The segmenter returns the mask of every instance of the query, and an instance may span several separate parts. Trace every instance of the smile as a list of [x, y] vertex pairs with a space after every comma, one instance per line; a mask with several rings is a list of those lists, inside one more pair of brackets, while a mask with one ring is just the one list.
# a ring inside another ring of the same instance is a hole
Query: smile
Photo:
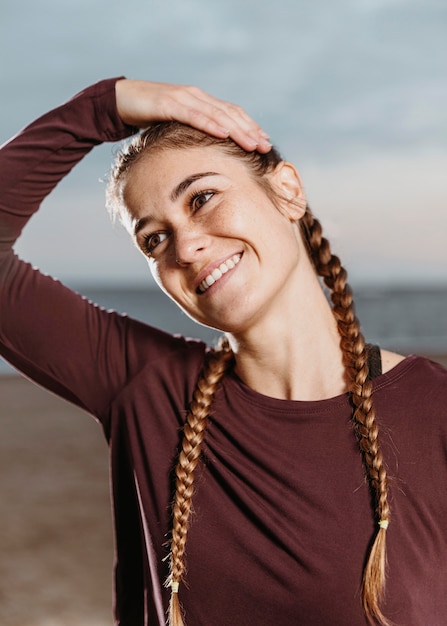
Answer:
[[200, 293], [204, 293], [209, 287], [215, 283], [226, 273], [230, 270], [234, 268], [239, 262], [241, 258], [242, 254], [235, 254], [234, 256], [228, 259], [224, 262], [217, 268], [216, 268], [208, 275], [205, 278], [199, 285], [198, 290]]

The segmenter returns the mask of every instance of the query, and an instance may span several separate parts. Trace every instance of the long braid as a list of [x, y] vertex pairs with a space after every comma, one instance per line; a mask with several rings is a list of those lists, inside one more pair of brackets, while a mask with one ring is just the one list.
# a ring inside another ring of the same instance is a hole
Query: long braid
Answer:
[[170, 561], [170, 574], [166, 584], [171, 587], [171, 597], [169, 609], [169, 626], [184, 626], [178, 595], [178, 588], [185, 571], [185, 562], [184, 558], [186, 541], [192, 504], [194, 473], [199, 460], [210, 409], [218, 385], [230, 364], [233, 356], [227, 341], [223, 339], [220, 349], [207, 355], [202, 373], [197, 382], [190, 408], [184, 427], [182, 446], [175, 471], [176, 477], [176, 490], [172, 510], [173, 526], [172, 531]]
[[364, 611], [371, 624], [376, 621], [383, 626], [387, 626], [391, 623], [385, 618], [380, 609], [379, 604], [385, 588], [386, 550], [386, 532], [390, 516], [388, 500], [388, 480], [378, 439], [378, 428], [372, 396], [372, 382], [368, 378], [368, 357], [367, 348], [355, 313], [352, 292], [347, 282], [347, 273], [341, 264], [339, 258], [331, 253], [329, 242], [322, 235], [322, 226], [309, 209], [302, 220], [302, 230], [316, 270], [330, 290], [334, 314], [340, 335], [340, 341], [347, 378], [348, 387], [353, 405], [353, 422], [375, 504], [375, 511], [379, 528], [370, 551], [363, 575], [362, 594]]

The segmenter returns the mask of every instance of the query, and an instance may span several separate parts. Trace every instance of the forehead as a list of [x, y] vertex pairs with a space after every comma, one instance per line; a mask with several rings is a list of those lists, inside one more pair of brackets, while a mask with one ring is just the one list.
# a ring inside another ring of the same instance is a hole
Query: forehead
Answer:
[[212, 146], [194, 148], [154, 150], [143, 155], [131, 167], [126, 176], [123, 188], [123, 199], [128, 211], [137, 214], [144, 209], [162, 202], [165, 207], [167, 202], [172, 203], [172, 192], [182, 181], [201, 173], [212, 173], [217, 175], [228, 183], [241, 184], [248, 176], [248, 171], [243, 161], [229, 155], [218, 148]]

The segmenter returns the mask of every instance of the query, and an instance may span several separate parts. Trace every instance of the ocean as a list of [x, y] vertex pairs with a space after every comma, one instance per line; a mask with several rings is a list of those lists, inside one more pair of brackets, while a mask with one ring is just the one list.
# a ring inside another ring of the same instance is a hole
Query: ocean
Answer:
[[[361, 322], [363, 332], [368, 342], [379, 344], [382, 347], [405, 354], [415, 353], [422, 354], [439, 355], [447, 353], [447, 287], [413, 287], [370, 286], [354, 288], [357, 316]], [[200, 338], [212, 344], [220, 333], [197, 324], [188, 317], [158, 289], [100, 287], [96, 288], [89, 287], [77, 290], [86, 297], [107, 309], [113, 309], [170, 332]], [[15, 371], [0, 358], [0, 374], [10, 374]]]

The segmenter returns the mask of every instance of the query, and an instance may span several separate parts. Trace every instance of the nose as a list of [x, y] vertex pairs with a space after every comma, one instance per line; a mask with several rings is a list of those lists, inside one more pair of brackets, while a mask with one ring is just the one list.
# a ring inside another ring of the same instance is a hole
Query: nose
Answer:
[[174, 238], [175, 248], [175, 259], [177, 264], [184, 267], [191, 264], [200, 259], [209, 244], [209, 237], [203, 233], [197, 231], [184, 228], [176, 233]]

